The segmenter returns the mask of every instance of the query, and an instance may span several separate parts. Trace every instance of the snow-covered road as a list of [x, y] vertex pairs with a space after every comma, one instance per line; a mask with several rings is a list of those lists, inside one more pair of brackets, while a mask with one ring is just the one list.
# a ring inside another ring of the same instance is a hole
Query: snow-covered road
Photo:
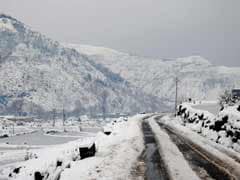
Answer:
[[[31, 151], [38, 157], [20, 163], [16, 163], [0, 168], [0, 177], [8, 177], [11, 173], [11, 179], [17, 179], [34, 180], [32, 174], [39, 173], [48, 180], [56, 177], [61, 180], [73, 180], [77, 179], [90, 180], [94, 179], [111, 180], [174, 180], [197, 180], [201, 179], [206, 180], [216, 179], [217, 180], [240, 179], [240, 154], [230, 149], [224, 148], [219, 144], [215, 143], [204, 137], [203, 137], [178, 123], [173, 117], [162, 114], [147, 114], [143, 115], [137, 115], [126, 120], [121, 119], [110, 123], [102, 129], [108, 129], [111, 133], [108, 135], [100, 131], [95, 137], [89, 137], [89, 139], [80, 139], [60, 145], [55, 145], [41, 149], [35, 149]], [[84, 159], [81, 159], [81, 154], [78, 150], [82, 145], [86, 146], [90, 142], [95, 142], [97, 150], [95, 156]], [[11, 156], [17, 158], [18, 154], [21, 159], [26, 152], [18, 150], [17, 154], [12, 153]], [[13, 173], [15, 169], [20, 167], [20, 173]]]
[[158, 145], [154, 136], [154, 133], [153, 133], [149, 124], [145, 119], [142, 123], [142, 129], [144, 136], [144, 143], [145, 147], [142, 159], [144, 163], [145, 169], [144, 177], [149, 180], [156, 180], [161, 179], [166, 180], [170, 180], [169, 174], [167, 173], [167, 169], [165, 164], [158, 150]]
[[172, 179], [180, 180], [189, 179], [222, 179], [226, 180], [231, 179], [240, 179], [240, 174], [239, 167], [240, 169], [239, 159], [230, 157], [229, 154], [221, 152], [213, 146], [209, 146], [202, 143], [198, 138], [194, 138], [187, 136], [176, 128], [171, 126], [168, 122], [161, 121], [161, 116], [155, 116], [148, 119], [148, 121], [157, 141], [159, 149], [159, 153], [164, 162], [168, 176]]

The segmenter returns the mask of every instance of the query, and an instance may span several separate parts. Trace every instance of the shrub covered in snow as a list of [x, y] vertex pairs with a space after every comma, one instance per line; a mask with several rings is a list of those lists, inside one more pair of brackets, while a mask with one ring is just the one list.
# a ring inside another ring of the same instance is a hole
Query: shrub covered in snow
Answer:
[[15, 166], [6, 168], [5, 171], [10, 173], [4, 175], [4, 177], [0, 177], [0, 178], [17, 179], [21, 179], [30, 180], [39, 178], [42, 179], [58, 179], [62, 171], [67, 168], [70, 168], [73, 161], [79, 160], [83, 157], [80, 152], [80, 148], [84, 146], [85, 147], [92, 145], [92, 139], [86, 139], [85, 141], [79, 140], [74, 141], [54, 147], [45, 149], [41, 151], [37, 154], [34, 154], [30, 152], [27, 153], [25, 159], [26, 161], [15, 165]]
[[182, 104], [178, 106], [178, 108], [177, 115], [181, 117], [182, 119], [182, 123], [183, 125], [188, 127], [194, 131], [201, 134], [209, 139], [221, 144], [225, 146], [233, 148], [238, 151], [240, 150], [240, 113], [239, 109], [240, 109], [239, 105], [232, 106], [226, 107], [221, 111], [219, 113], [217, 116], [215, 116], [207, 111], [199, 110], [193, 108], [188, 104]]
[[226, 90], [227, 91], [223, 91], [225, 92], [219, 96], [219, 103], [222, 109], [225, 107], [230, 106], [232, 106], [236, 105], [239, 101], [240, 100], [239, 97], [233, 96], [232, 97], [232, 93], [230, 91]]

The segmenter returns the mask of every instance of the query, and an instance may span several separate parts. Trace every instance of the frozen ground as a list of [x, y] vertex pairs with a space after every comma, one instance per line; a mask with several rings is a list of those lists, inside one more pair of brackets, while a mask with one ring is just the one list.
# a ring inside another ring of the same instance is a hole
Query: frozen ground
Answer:
[[219, 113], [220, 107], [217, 101], [214, 101], [210, 102], [202, 102], [201, 104], [193, 105], [192, 106], [196, 109], [208, 111], [213, 114], [216, 115]]
[[[38, 131], [33, 133], [16, 136], [5, 138], [0, 139], [0, 143], [7, 143], [11, 145], [50, 145], [66, 143], [66, 142], [78, 139], [79, 138], [78, 136], [74, 137], [73, 136], [73, 135], [70, 137], [66, 135], [68, 134], [62, 133], [61, 132], [62, 136], [53, 136], [47, 135], [43, 132], [42, 131]], [[73, 133], [74, 135], [78, 135], [80, 133]], [[83, 135], [82, 137], [84, 137]]]

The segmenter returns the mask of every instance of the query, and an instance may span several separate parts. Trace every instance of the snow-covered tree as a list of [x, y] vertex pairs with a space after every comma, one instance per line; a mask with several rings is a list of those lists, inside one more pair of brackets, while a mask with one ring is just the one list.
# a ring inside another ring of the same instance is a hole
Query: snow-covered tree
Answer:
[[226, 106], [232, 106], [236, 104], [239, 100], [238, 98], [232, 96], [232, 94], [230, 90], [225, 90], [219, 97], [219, 103], [222, 109], [223, 108]]

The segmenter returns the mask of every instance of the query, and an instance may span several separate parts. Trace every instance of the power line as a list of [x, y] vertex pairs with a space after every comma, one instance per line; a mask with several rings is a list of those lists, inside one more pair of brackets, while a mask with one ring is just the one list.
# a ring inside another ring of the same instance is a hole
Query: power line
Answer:
[[178, 84], [179, 80], [177, 76], [175, 80], [176, 85], [175, 96], [175, 117], [177, 115], [177, 111], [178, 101]]

